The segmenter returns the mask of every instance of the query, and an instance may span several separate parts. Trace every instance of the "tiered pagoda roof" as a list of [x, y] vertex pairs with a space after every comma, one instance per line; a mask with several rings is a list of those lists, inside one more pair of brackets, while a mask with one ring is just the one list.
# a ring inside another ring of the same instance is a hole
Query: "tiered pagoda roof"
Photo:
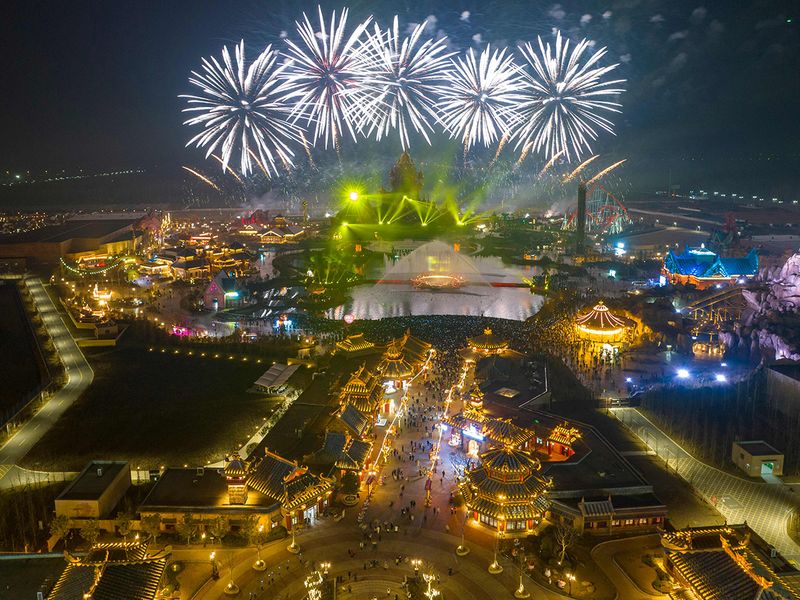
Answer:
[[412, 364], [406, 358], [406, 357], [397, 341], [393, 341], [389, 345], [383, 356], [382, 360], [378, 365], [377, 370], [382, 374], [384, 378], [395, 380], [409, 379], [415, 374], [416, 370]]
[[432, 345], [412, 335], [408, 329], [402, 337], [392, 340], [388, 346], [396, 345], [402, 353], [405, 361], [415, 367], [419, 367], [427, 360], [429, 352], [432, 347]]
[[552, 484], [550, 480], [540, 476], [541, 463], [529, 453], [508, 448], [491, 449], [480, 456], [480, 466], [466, 473], [460, 488], [469, 509], [491, 517], [518, 520], [538, 519], [546, 506], [545, 493]]
[[666, 271], [679, 275], [690, 276], [700, 279], [709, 278], [731, 278], [741, 276], [752, 276], [758, 274], [759, 260], [757, 249], [753, 249], [746, 255], [742, 257], [724, 257], [703, 247], [697, 248], [686, 247], [681, 255], [670, 250], [667, 254], [664, 261], [664, 267]]
[[499, 352], [508, 348], [509, 342], [493, 333], [492, 329], [487, 327], [484, 330], [482, 334], [468, 339], [468, 345], [475, 350], [486, 353], [494, 353]]
[[65, 551], [68, 563], [53, 589], [48, 596], [48, 600], [72, 600], [89, 597], [93, 600], [154, 600], [158, 594], [161, 579], [170, 554], [164, 550], [151, 555], [147, 555], [147, 545], [139, 542], [131, 543], [115, 542], [94, 545], [85, 557], [75, 557]]

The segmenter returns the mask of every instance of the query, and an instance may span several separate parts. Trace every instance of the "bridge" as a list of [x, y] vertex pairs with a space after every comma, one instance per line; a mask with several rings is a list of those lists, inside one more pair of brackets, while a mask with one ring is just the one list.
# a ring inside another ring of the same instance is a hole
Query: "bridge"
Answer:
[[759, 285], [727, 287], [710, 295], [696, 300], [687, 307], [687, 312], [697, 323], [699, 328], [708, 324], [717, 325], [721, 323], [741, 319], [743, 311], [749, 306], [742, 293], [744, 289], [756, 291], [764, 287]]

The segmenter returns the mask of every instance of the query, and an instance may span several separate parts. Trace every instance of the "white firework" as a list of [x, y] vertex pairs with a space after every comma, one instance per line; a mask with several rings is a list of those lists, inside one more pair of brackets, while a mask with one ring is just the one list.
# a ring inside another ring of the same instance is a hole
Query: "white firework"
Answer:
[[591, 45], [585, 38], [570, 51], [570, 43], [558, 32], [553, 46], [538, 39], [538, 52], [529, 42], [519, 48], [533, 73], [525, 73], [524, 99], [518, 107], [519, 120], [515, 125], [516, 148], [522, 147], [524, 155], [531, 151], [541, 152], [548, 160], [560, 152], [569, 160], [591, 150], [591, 142], [596, 140], [600, 130], [613, 134], [613, 122], [601, 113], [620, 113], [621, 104], [613, 100], [625, 90], [619, 86], [626, 81], [621, 79], [604, 81], [603, 77], [616, 68], [618, 64], [600, 67], [598, 63], [606, 53], [606, 48], [601, 48], [582, 63], [583, 55]]
[[430, 121], [437, 121], [436, 99], [440, 92], [452, 52], [447, 52], [446, 38], [428, 39], [419, 44], [427, 22], [417, 25], [408, 37], [401, 38], [399, 34], [398, 16], [394, 16], [392, 28], [382, 31], [376, 23], [373, 33], [367, 33], [366, 41], [358, 48], [367, 64], [360, 89], [354, 95], [362, 113], [359, 125], [368, 126], [367, 137], [374, 133], [377, 141], [388, 136], [391, 130], [397, 129], [403, 150], [409, 149], [409, 125], [430, 144], [429, 132], [434, 131]]
[[492, 51], [488, 44], [478, 58], [471, 48], [463, 59], [451, 60], [451, 69], [448, 74], [447, 85], [442, 88], [441, 99], [437, 106], [440, 112], [440, 120], [452, 137], [460, 136], [466, 151], [473, 145], [481, 142], [486, 147], [510, 133], [509, 123], [515, 119], [515, 104], [520, 100], [521, 74], [511, 55], [505, 49]]
[[293, 122], [304, 121], [307, 128], [314, 126], [312, 142], [323, 139], [325, 147], [338, 142], [344, 126], [355, 140], [356, 106], [352, 92], [360, 73], [364, 70], [363, 58], [357, 50], [356, 46], [364, 31], [371, 21], [371, 17], [357, 26], [350, 35], [346, 36], [347, 9], [343, 9], [338, 19], [335, 10], [331, 15], [330, 24], [326, 26], [321, 7], [318, 7], [319, 33], [315, 29], [307, 15], [303, 12], [303, 21], [295, 23], [302, 42], [300, 44], [287, 39], [289, 64], [284, 74], [287, 84], [287, 99], [293, 102], [292, 116]]
[[182, 110], [194, 115], [183, 123], [187, 126], [201, 125], [204, 129], [186, 143], [206, 150], [206, 158], [220, 148], [223, 172], [238, 152], [240, 171], [246, 175], [253, 171], [253, 157], [257, 156], [268, 177], [278, 172], [277, 162], [291, 168], [294, 154], [289, 145], [299, 141], [300, 129], [289, 121], [289, 108], [282, 100], [283, 84], [280, 77], [283, 67], [277, 64], [278, 53], [269, 46], [247, 67], [245, 63], [244, 41], [235, 46], [235, 54], [232, 58], [227, 46], [223, 47], [221, 64], [215, 57], [202, 59], [202, 70], [192, 72], [189, 82], [201, 90], [197, 95], [182, 95], [190, 106]]

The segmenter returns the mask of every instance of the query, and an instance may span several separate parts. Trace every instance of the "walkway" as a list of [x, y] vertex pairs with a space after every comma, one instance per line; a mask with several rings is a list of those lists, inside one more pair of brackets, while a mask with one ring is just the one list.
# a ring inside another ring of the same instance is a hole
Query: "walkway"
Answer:
[[92, 382], [94, 375], [91, 368], [68, 329], [63, 319], [41, 281], [38, 277], [27, 278], [26, 283], [48, 332], [51, 336], [66, 370], [67, 382], [65, 386], [52, 395], [46, 403], [30, 420], [26, 422], [0, 450], [0, 488], [9, 487], [12, 483], [17, 484], [26, 478], [29, 471], [10, 467], [18, 464], [31, 449]]
[[787, 535], [787, 522], [792, 512], [800, 508], [800, 503], [788, 487], [749, 481], [724, 472], [697, 460], [635, 408], [612, 408], [611, 412], [628, 427], [651, 449], [705, 498], [710, 501], [729, 523], [747, 523], [758, 535], [777, 548], [787, 559], [800, 560], [800, 547]]

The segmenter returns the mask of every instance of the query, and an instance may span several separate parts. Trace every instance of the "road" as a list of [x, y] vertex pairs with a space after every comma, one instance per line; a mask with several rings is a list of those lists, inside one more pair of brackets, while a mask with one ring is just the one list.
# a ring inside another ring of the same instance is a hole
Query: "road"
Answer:
[[800, 547], [787, 535], [787, 521], [791, 514], [800, 507], [800, 502], [786, 485], [772, 485], [751, 481], [723, 472], [696, 459], [635, 408], [614, 408], [610, 411], [638, 436], [648, 447], [665, 460], [670, 468], [676, 469], [677, 473], [708, 500], [716, 499], [715, 508], [731, 523], [741, 523], [745, 521], [760, 536], [779, 550], [787, 559], [800, 560]]
[[665, 598], [663, 594], [657, 595], [643, 592], [641, 588], [619, 567], [619, 560], [614, 557], [621, 552], [634, 551], [640, 553], [646, 550], [654, 551], [660, 548], [658, 535], [648, 535], [603, 542], [595, 546], [591, 552], [592, 559], [601, 568], [617, 590], [617, 597], [627, 600], [657, 600]]
[[65, 386], [52, 395], [42, 408], [13, 435], [0, 450], [0, 488], [7, 487], [13, 483], [17, 484], [27, 476], [36, 477], [31, 472], [15, 467], [93, 381], [94, 373], [68, 329], [61, 314], [46, 291], [40, 277], [27, 278], [26, 283], [48, 332], [52, 338], [66, 370], [67, 382]]

